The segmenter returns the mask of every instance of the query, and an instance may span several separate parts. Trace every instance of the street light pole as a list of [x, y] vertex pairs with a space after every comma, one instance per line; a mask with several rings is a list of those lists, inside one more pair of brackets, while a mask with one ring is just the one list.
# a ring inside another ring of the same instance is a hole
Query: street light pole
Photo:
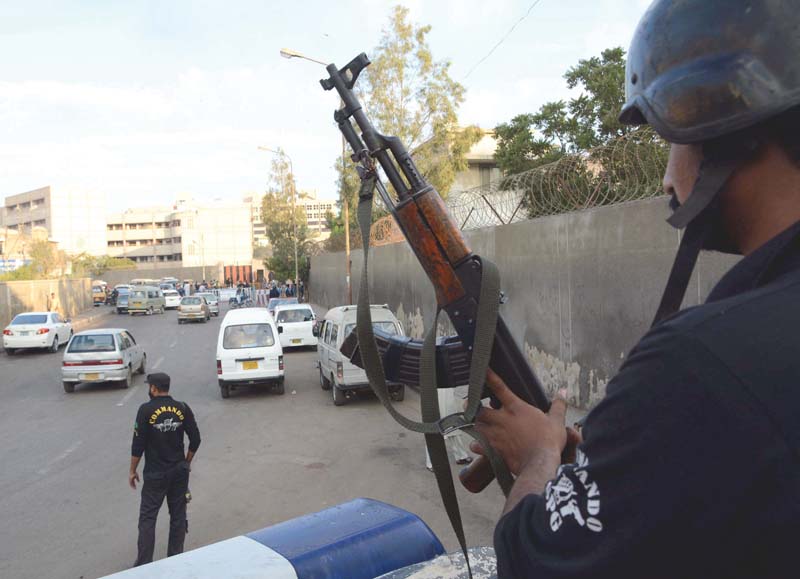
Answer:
[[[298, 254], [296, 220], [296, 186], [293, 186], [291, 199], [292, 203], [292, 226], [294, 246], [294, 257], [295, 273], [294, 280], [296, 289], [299, 282]], [[289, 162], [291, 176], [294, 180], [293, 164], [290, 156], [282, 150], [275, 150], [259, 145], [258, 149], [270, 152], [286, 158]], [[283, 176], [283, 169], [281, 165], [281, 183], [282, 191], [285, 197], [285, 180]]]
[[[350, 241], [349, 226], [349, 203], [345, 196], [346, 149], [346, 142], [343, 134], [341, 138], [342, 150], [342, 168], [340, 198], [342, 204], [344, 225], [345, 241], [346, 275], [346, 281], [347, 303], [352, 305], [353, 301], [352, 295], [351, 276]], [[285, 48], [280, 50], [280, 55], [286, 59], [298, 58], [326, 66], [326, 62], [312, 58], [290, 49]], [[344, 102], [340, 98], [340, 107], [344, 110]]]

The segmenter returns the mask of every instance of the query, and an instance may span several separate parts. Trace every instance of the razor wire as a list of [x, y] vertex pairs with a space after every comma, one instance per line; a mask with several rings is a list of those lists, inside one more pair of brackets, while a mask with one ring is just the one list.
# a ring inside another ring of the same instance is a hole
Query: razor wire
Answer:
[[[650, 128], [642, 128], [609, 143], [584, 152], [564, 155], [556, 161], [467, 190], [452, 192], [447, 196], [446, 203], [454, 220], [462, 230], [502, 225], [530, 219], [661, 196], [661, 184], [670, 148]], [[402, 234], [388, 215], [374, 223], [371, 234], [371, 242], [376, 245], [383, 245], [404, 240]]]

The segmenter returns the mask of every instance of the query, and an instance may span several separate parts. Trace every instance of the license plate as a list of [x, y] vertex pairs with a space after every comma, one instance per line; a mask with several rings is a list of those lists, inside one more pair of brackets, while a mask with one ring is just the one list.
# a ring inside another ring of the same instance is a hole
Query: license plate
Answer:
[[90, 373], [82, 375], [82, 379], [87, 380], [98, 380], [100, 376], [100, 374], [98, 373]]
[[22, 336], [27, 336], [31, 334], [31, 332], [27, 331], [22, 331], [18, 333]]
[[302, 339], [292, 339], [291, 342], [293, 344], [300, 344], [302, 341]]
[[256, 361], [244, 361], [243, 364], [243, 369], [246, 370], [257, 370], [258, 368], [258, 362]]

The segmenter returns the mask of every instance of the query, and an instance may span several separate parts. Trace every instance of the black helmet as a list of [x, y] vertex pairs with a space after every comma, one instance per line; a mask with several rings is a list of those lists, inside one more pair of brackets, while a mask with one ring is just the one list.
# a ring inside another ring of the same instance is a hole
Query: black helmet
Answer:
[[626, 75], [626, 103], [620, 115], [622, 124], [649, 124], [666, 140], [677, 143], [700, 143], [749, 127], [800, 104], [800, 7], [796, 0], [656, 0], [645, 13], [635, 32], [628, 55]]

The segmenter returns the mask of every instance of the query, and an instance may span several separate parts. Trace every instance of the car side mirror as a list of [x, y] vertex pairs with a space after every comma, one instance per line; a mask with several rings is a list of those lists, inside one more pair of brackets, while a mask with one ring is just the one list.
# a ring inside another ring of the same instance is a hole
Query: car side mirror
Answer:
[[63, 321], [66, 323], [70, 323], [72, 322], [71, 318], [68, 318]]
[[283, 327], [284, 326], [280, 325], [278, 327], [278, 332], [279, 334], [283, 333]]
[[319, 337], [320, 331], [320, 324], [317, 323], [312, 326], [312, 333], [314, 337]]

